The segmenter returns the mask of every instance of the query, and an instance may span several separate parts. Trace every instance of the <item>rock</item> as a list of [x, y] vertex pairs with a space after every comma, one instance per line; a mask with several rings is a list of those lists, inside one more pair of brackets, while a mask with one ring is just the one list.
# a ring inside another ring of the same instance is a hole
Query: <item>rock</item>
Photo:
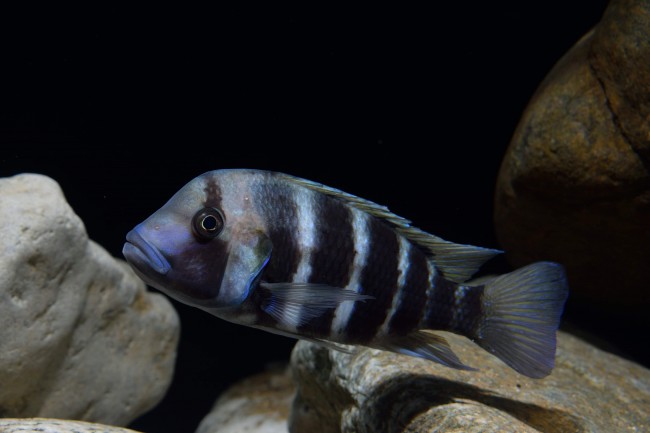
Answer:
[[168, 300], [161, 295], [148, 292], [142, 282], [123, 261], [114, 259], [101, 247], [88, 239], [84, 226], [66, 202], [58, 184], [46, 176], [26, 174], [0, 180], [0, 309], [0, 417], [56, 417], [100, 422], [115, 425], [125, 425], [157, 404], [166, 392], [172, 377], [179, 331], [179, 318]]
[[292, 366], [298, 389], [291, 416], [290, 429], [293, 433], [376, 432], [541, 432], [545, 433], [642, 431], [650, 425], [650, 371], [636, 364], [600, 350], [567, 333], [559, 332], [555, 371], [542, 380], [531, 379], [516, 373], [496, 358], [462, 337], [445, 333], [453, 349], [465, 363], [481, 369], [477, 372], [454, 370], [425, 360], [376, 350], [362, 349], [352, 355], [336, 352], [307, 342], [299, 342], [292, 354]]
[[496, 187], [495, 206], [495, 226], [498, 238], [513, 266], [518, 267], [537, 260], [553, 260], [566, 265], [573, 298], [580, 298], [595, 304], [646, 309], [649, 304], [650, 267], [646, 265], [650, 252], [650, 93], [650, 2], [646, 0], [612, 0], [598, 25], [575, 45], [554, 67], [536, 91], [522, 117], [503, 160]]
[[42, 418], [33, 418], [29, 419], [0, 419], [0, 433], [139, 433], [133, 430], [105, 425], [85, 422]]
[[238, 433], [242, 432], [255, 433], [288, 433], [287, 420], [295, 392], [295, 388], [287, 367], [280, 370], [270, 370], [248, 378], [236, 384], [222, 394], [215, 404], [212, 411], [203, 419], [196, 433]]

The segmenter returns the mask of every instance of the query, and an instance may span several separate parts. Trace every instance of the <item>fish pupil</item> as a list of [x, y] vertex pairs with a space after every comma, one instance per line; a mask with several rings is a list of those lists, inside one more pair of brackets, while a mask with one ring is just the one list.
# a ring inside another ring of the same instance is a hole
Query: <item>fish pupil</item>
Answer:
[[195, 214], [192, 223], [194, 235], [201, 241], [207, 241], [218, 236], [223, 228], [224, 223], [224, 219], [220, 211], [214, 208], [208, 208], [204, 208]]
[[209, 232], [212, 232], [216, 230], [218, 225], [217, 218], [212, 215], [208, 215], [204, 217], [201, 223], [202, 228]]

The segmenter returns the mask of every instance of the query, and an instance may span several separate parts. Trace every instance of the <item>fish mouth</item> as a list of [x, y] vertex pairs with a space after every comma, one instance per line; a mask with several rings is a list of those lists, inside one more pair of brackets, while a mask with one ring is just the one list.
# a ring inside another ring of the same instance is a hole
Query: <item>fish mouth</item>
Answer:
[[142, 273], [147, 274], [146, 270], [152, 270], [159, 274], [164, 275], [170, 271], [171, 266], [167, 260], [156, 247], [147, 242], [137, 231], [137, 229], [132, 229], [126, 236], [126, 242], [122, 251], [124, 256], [129, 263]]

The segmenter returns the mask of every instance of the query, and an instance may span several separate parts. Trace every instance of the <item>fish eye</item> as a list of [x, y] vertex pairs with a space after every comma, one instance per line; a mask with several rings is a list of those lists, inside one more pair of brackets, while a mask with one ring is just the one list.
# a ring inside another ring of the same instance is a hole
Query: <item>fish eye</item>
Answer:
[[224, 217], [220, 211], [211, 207], [207, 207], [198, 211], [194, 216], [192, 222], [192, 227], [195, 235], [201, 240], [207, 241], [218, 236], [224, 227]]

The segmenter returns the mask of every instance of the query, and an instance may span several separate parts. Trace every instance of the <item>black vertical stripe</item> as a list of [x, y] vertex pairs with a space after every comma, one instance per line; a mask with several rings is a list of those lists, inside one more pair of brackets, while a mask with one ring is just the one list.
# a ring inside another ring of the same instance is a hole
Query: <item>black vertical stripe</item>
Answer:
[[429, 307], [426, 313], [426, 324], [428, 329], [449, 330], [453, 317], [455, 308], [455, 291], [459, 284], [457, 284], [445, 279], [440, 273], [436, 273], [433, 282], [433, 286], [431, 297], [429, 300]]
[[369, 245], [367, 259], [365, 265], [361, 271], [360, 280], [361, 294], [372, 295], [375, 299], [355, 303], [354, 307], [345, 329], [347, 339], [351, 342], [366, 343], [371, 341], [386, 318], [397, 290], [399, 255], [400, 250], [398, 236], [387, 224], [376, 218], [370, 218], [368, 226]]
[[[315, 226], [315, 242], [316, 248], [312, 253], [310, 260], [311, 272], [309, 282], [344, 288], [349, 283], [353, 268], [355, 253], [352, 215], [348, 206], [339, 200], [317, 193], [314, 197], [314, 208], [316, 217]], [[313, 337], [328, 337], [335, 310], [330, 308], [323, 310], [322, 314], [299, 327], [299, 331]]]
[[205, 197], [204, 206], [211, 207], [222, 210], [222, 194], [221, 189], [213, 175], [207, 177], [204, 189]]
[[[251, 190], [254, 201], [255, 210], [265, 221], [267, 225], [267, 234], [272, 244], [272, 251], [271, 256], [260, 277], [260, 281], [273, 283], [289, 281], [299, 266], [301, 255], [299, 243], [295, 236], [298, 219], [298, 213], [294, 190], [291, 186], [276, 180], [272, 175], [263, 177], [251, 184]], [[250, 311], [256, 314], [255, 325], [270, 328], [278, 327], [275, 319], [261, 310], [267, 306], [271, 299], [270, 291], [257, 287], [243, 307], [245, 311]]]
[[397, 309], [391, 318], [388, 325], [388, 333], [398, 335], [405, 335], [417, 329], [417, 327], [424, 313], [427, 302], [427, 290], [430, 284], [430, 279], [428, 261], [426, 257], [420, 249], [411, 246], [409, 249], [408, 260], [409, 265], [407, 269], [403, 288], [397, 294], [400, 298]]
[[271, 257], [261, 276], [262, 280], [269, 282], [288, 282], [299, 266], [301, 255], [299, 244], [295, 237], [296, 229], [298, 225], [298, 212], [292, 188], [275, 182], [265, 182], [258, 186], [259, 190], [256, 194], [260, 201], [258, 209], [268, 224], [268, 234], [273, 248]]
[[340, 201], [318, 193], [315, 200], [316, 204], [315, 209], [317, 217], [315, 222], [316, 236], [316, 249], [312, 254], [310, 263], [312, 270], [309, 282], [327, 284], [334, 287], [344, 287], [349, 283], [352, 272], [352, 266], [355, 255], [352, 216], [349, 207]]

